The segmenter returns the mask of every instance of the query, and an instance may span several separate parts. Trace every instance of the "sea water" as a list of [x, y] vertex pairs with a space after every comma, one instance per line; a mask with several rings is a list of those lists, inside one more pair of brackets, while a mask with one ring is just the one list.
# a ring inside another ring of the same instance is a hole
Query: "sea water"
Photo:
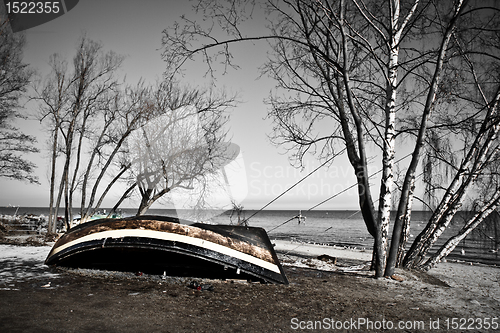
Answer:
[[[293, 240], [299, 243], [310, 243], [349, 248], [359, 250], [371, 251], [373, 247], [373, 239], [368, 232], [360, 212], [353, 210], [322, 210], [302, 211], [301, 215], [306, 218], [299, 221], [296, 217], [300, 211], [282, 210], [265, 210], [259, 211], [247, 210], [242, 213], [241, 218], [248, 219], [248, 226], [264, 228], [271, 239]], [[498, 242], [496, 235], [489, 235], [485, 238], [479, 239], [471, 234], [460, 243], [448, 257], [450, 259], [489, 264], [500, 265], [500, 257], [497, 250]], [[425, 226], [431, 214], [430, 212], [420, 211], [413, 211], [408, 246], [413, 242], [416, 237]], [[465, 221], [466, 214], [457, 213], [450, 226], [432, 248], [430, 253], [437, 251], [448, 238], [457, 234]], [[0, 214], [9, 215], [24, 215], [28, 214], [39, 215], [48, 215], [48, 208], [38, 207], [0, 207]], [[226, 212], [211, 218], [210, 223], [223, 224], [236, 224], [238, 219], [236, 215]], [[177, 216], [176, 211], [172, 209], [150, 209], [146, 214]], [[123, 208], [121, 216], [130, 216], [135, 214], [135, 209]], [[75, 208], [74, 213], [79, 211]]]

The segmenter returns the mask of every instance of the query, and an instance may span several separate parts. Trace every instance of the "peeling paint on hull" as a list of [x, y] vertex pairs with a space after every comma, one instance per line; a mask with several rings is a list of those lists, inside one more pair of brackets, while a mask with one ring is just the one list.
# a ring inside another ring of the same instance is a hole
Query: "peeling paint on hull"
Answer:
[[289, 284], [265, 230], [261, 228], [226, 225], [213, 225], [180, 221], [175, 218], [159, 216], [142, 216], [122, 219], [104, 219], [87, 222], [71, 229], [58, 240], [47, 257], [45, 264], [72, 267], [138, 271], [176, 276], [249, 279], [264, 282]]

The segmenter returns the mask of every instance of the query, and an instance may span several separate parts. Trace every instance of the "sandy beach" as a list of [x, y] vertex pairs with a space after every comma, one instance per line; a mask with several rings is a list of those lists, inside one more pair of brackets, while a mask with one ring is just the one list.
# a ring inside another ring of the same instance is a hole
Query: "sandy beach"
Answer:
[[[467, 290], [476, 295], [490, 296], [500, 303], [500, 267], [483, 265], [478, 263], [458, 262], [442, 262], [426, 273], [430, 276], [440, 280], [452, 287], [461, 289], [465, 291]], [[322, 255], [327, 255], [339, 259], [349, 259], [365, 263], [363, 267], [367, 267], [371, 259], [371, 252], [359, 251], [335, 247], [301, 243], [290, 241], [274, 240], [275, 248], [280, 254], [286, 257], [287, 253], [292, 256], [297, 255], [315, 258]], [[339, 268], [334, 265], [330, 265], [320, 260], [315, 260], [316, 268], [326, 270], [330, 269], [335, 270]], [[408, 275], [410, 272], [402, 270], [398, 270], [398, 274]], [[302, 260], [300, 260], [292, 265], [298, 266]]]
[[303, 243], [295, 241], [275, 240], [271, 241], [275, 245], [275, 250], [285, 254], [289, 253], [315, 257], [325, 254], [337, 258], [352, 259], [362, 261], [371, 261], [371, 252], [359, 250], [354, 250], [346, 248], [342, 248], [333, 246], [326, 246], [313, 244]]
[[[482, 265], [477, 263], [457, 262], [442, 262], [428, 272], [421, 272], [398, 269], [396, 273], [404, 279], [400, 284], [408, 286], [408, 290], [426, 290], [429, 296], [426, 302], [437, 307], [441, 306], [461, 312], [463, 316], [474, 316], [500, 315], [500, 267]], [[366, 271], [371, 259], [371, 253], [362, 251], [310, 244], [306, 244], [290, 241], [274, 240], [275, 248], [281, 255], [286, 256], [283, 260], [285, 265], [297, 267], [309, 267], [321, 270], [330, 270], [340, 272], [355, 272], [360, 275], [369, 276], [373, 273]], [[312, 259], [322, 255], [326, 255], [336, 258], [339, 262], [353, 260], [361, 263], [357, 266], [350, 266], [344, 267], [330, 264], [322, 260]], [[296, 255], [310, 257], [306, 259], [297, 258]], [[381, 283], [387, 283], [388, 279], [377, 280]], [[473, 309], [470, 304], [481, 305]], [[295, 261], [285, 258], [288, 254], [291, 259], [295, 257]], [[490, 313], [489, 308], [495, 310]], [[392, 284], [388, 283], [388, 288]], [[440, 286], [445, 288], [436, 288]]]
[[[255, 284], [241, 281], [202, 280], [214, 287], [214, 291], [198, 291], [188, 288], [191, 278], [167, 278], [129, 273], [83, 270], [71, 270], [44, 266], [43, 262], [51, 247], [51, 243], [41, 246], [0, 245], [0, 332], [74, 332], [87, 331], [128, 332], [160, 331], [169, 332], [213, 332], [217, 331], [252, 332], [338, 331], [342, 332], [365, 331], [440, 332], [499, 332], [500, 298], [500, 268], [462, 263], [442, 263], [428, 273], [400, 270], [396, 273], [403, 281], [388, 279], [375, 279], [368, 269], [369, 253], [314, 245], [307, 245], [284, 241], [273, 241], [290, 281], [289, 285]], [[317, 259], [321, 254], [336, 258], [336, 262]]]

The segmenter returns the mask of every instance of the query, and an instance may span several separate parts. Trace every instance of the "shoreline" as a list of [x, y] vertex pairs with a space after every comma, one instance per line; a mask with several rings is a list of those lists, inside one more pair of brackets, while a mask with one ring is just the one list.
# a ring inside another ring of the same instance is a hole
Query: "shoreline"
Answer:
[[364, 250], [358, 250], [342, 248], [337, 246], [332, 246], [316, 244], [312, 244], [290, 240], [275, 239], [277, 240], [270, 240], [276, 251], [286, 254], [296, 254], [317, 257], [323, 255], [327, 255], [331, 257], [364, 261], [371, 261], [372, 256], [371, 252], [367, 252]]
[[[271, 243], [273, 244], [276, 251], [287, 253], [298, 254], [304, 256], [316, 257], [324, 254], [332, 257], [362, 261], [371, 261], [372, 255], [371, 250], [352, 248], [345, 246], [323, 244], [319, 244], [304, 242], [293, 240], [275, 239], [271, 239]], [[478, 261], [477, 258], [468, 260], [462, 259], [451, 258], [448, 256], [441, 261], [438, 265], [445, 263], [461, 264], [496, 268], [500, 269], [500, 265], [493, 263], [486, 263]]]
[[[302, 251], [303, 244], [310, 245], [328, 246], [330, 248], [364, 253], [371, 255], [373, 243], [366, 235], [357, 236], [356, 231], [352, 234], [347, 233], [344, 229], [340, 230], [337, 236], [332, 238], [324, 237], [321, 233], [317, 234], [316, 231], [302, 228], [300, 231], [289, 230], [284, 233], [278, 233], [268, 234], [270, 238], [275, 242], [285, 241], [290, 243], [297, 242], [298, 251]], [[479, 243], [475, 240], [464, 241], [454, 251], [445, 258], [448, 262], [467, 262], [480, 263], [487, 265], [500, 266], [500, 254], [497, 249], [490, 248], [487, 244]], [[4, 235], [9, 235], [5, 232], [11, 227], [21, 231], [26, 230], [31, 234], [43, 234], [47, 227], [46, 215], [24, 215], [20, 214], [16, 216], [10, 215], [0, 215], [0, 219], [10, 220], [17, 220], [16, 222], [0, 224], [0, 236], [4, 230]], [[277, 216], [270, 215], [265, 218], [266, 222], [262, 225], [255, 225], [269, 231], [269, 226], [264, 226], [265, 223], [269, 224], [270, 220], [278, 220]], [[434, 245], [432, 251], [437, 250], [441, 243], [445, 241], [445, 237]], [[285, 251], [294, 249], [293, 247], [287, 246]], [[337, 255], [331, 255], [342, 257], [342, 252]], [[362, 254], [363, 260], [371, 260], [366, 258]], [[324, 221], [320, 219], [314, 223]], [[414, 222], [420, 224], [419, 220]], [[307, 224], [302, 227], [309, 227]], [[215, 221], [217, 225], [220, 221]], [[336, 219], [341, 218], [337, 215]], [[276, 210], [277, 213], [282, 210]]]

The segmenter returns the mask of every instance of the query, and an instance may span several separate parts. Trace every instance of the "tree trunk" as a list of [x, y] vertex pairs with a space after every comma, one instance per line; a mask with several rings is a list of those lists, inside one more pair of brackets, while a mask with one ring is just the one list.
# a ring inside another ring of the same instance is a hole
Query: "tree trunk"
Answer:
[[457, 245], [471, 232], [488, 216], [498, 207], [500, 200], [500, 193], [497, 192], [494, 198], [484, 205], [482, 210], [473, 216], [459, 232], [458, 234], [450, 238], [426, 263], [420, 266], [425, 270], [428, 270], [435, 266], [438, 263], [445, 257], [454, 250]]
[[[426, 227], [418, 236], [412, 245], [404, 260], [405, 267], [412, 268], [418, 267], [431, 247], [448, 226], [453, 217], [460, 207], [470, 187], [476, 179], [480, 171], [483, 167], [493, 155], [488, 153], [500, 128], [499, 124], [495, 124], [489, 131], [485, 131], [476, 137], [476, 139], [469, 151], [438, 207], [432, 216]], [[483, 122], [482, 128], [486, 128], [491, 119], [488, 115]], [[496, 110], [498, 106], [498, 94], [495, 105], [490, 109]]]
[[154, 190], [153, 189], [149, 189], [144, 191], [141, 191], [141, 197], [142, 195], [141, 203], [137, 212], [136, 216], [144, 215], [154, 202], [155, 202], [164, 195], [170, 191], [170, 188], [165, 188], [167, 189], [163, 189], [155, 194], [153, 194]]
[[[75, 166], [73, 171], [73, 175], [71, 181], [71, 185], [69, 188], [69, 206], [70, 212], [69, 217], [69, 221], [73, 221], [73, 195], [76, 190], [77, 186], [77, 181], [81, 158], [83, 139], [86, 128], [87, 116], [85, 116], [82, 126], [79, 132], [78, 146], [76, 156]], [[68, 181], [69, 183], [69, 178]]]
[[99, 209], [104, 199], [111, 188], [121, 177], [130, 167], [131, 165], [129, 162], [129, 164], [123, 167], [120, 171], [107, 186], [105, 190], [103, 192], [93, 210], [95, 210], [94, 211]]
[[[331, 95], [335, 97], [335, 89], [338, 95], [337, 105], [339, 110], [339, 116], [342, 130], [346, 143], [347, 152], [349, 160], [354, 169], [357, 178], [359, 202], [364, 221], [370, 234], [375, 238], [374, 250], [378, 252], [377, 240], [377, 226], [374, 206], [370, 188], [368, 171], [366, 157], [366, 151], [364, 141], [364, 129], [360, 115], [356, 107], [350, 86], [351, 82], [348, 71], [349, 57], [347, 47], [348, 41], [346, 31], [345, 21], [346, 5], [345, 1], [341, 1], [339, 25], [342, 38], [342, 76], [336, 75], [336, 87], [331, 87], [331, 82], [329, 82], [330, 86]], [[349, 125], [350, 121], [343, 102], [344, 94], [347, 101], [347, 106], [354, 122], [355, 127], [354, 136]], [[375, 257], [379, 257], [379, 253]]]
[[49, 214], [48, 229], [48, 233], [56, 233], [57, 223], [57, 211], [54, 206], [55, 184], [56, 163], [57, 155], [57, 147], [59, 127], [57, 120], [56, 121], [56, 127], [54, 131], [51, 162], [50, 190], [49, 199]]
[[68, 130], [66, 138], [66, 159], [63, 171], [64, 198], [65, 202], [65, 224], [68, 231], [70, 227], [71, 217], [71, 203], [69, 200], [69, 177], [72, 147], [74, 131], [74, 123], [77, 119], [73, 119]]
[[154, 190], [149, 188], [145, 190], [140, 190], [141, 196], [141, 201], [138, 209], [136, 215], [139, 216], [145, 214], [145, 213], [151, 205], [150, 201], [153, 191]]
[[410, 212], [408, 209], [412, 204], [413, 196], [410, 191], [414, 185], [415, 179], [415, 174], [420, 158], [425, 136], [428, 121], [435, 102], [448, 45], [455, 28], [457, 20], [464, 7], [462, 2], [455, 10], [454, 16], [451, 19], [447, 27], [440, 45], [439, 53], [436, 65], [430, 85], [425, 104], [417, 138], [411, 161], [406, 173], [397, 214], [394, 225], [393, 234], [391, 241], [391, 249], [385, 274], [389, 276], [393, 274], [396, 265], [402, 232], [404, 223], [410, 223]]
[[[413, 181], [411, 187], [409, 194], [409, 197], [407, 201], [407, 206], [405, 211], [403, 220], [404, 220], [401, 232], [400, 234], [401, 236], [399, 244], [397, 256], [396, 267], [400, 267], [402, 265], [405, 253], [406, 246], [410, 233], [410, 225], [412, 208], [413, 198], [415, 186], [415, 181]], [[392, 251], [392, 246], [391, 249]]]
[[[385, 127], [382, 164], [382, 175], [379, 199], [379, 205], [377, 235], [378, 251], [376, 277], [382, 277], [385, 271], [387, 259], [388, 236], [391, 213], [392, 189], [395, 180], [393, 175], [395, 151], [395, 129], [396, 115], [395, 111], [397, 91], [397, 75], [399, 48], [398, 45], [399, 39], [394, 36], [391, 41], [391, 45], [388, 68], [388, 80], [386, 92]], [[397, 5], [393, 14], [393, 28], [397, 27], [397, 22], [399, 15], [399, 5]]]
[[89, 212], [93, 206], [99, 185], [105, 175], [107, 170], [111, 164], [114, 158], [119, 152], [123, 144], [139, 119], [140, 118], [135, 118], [131, 123], [116, 145], [112, 152], [109, 156], [105, 164], [102, 168], [94, 184], [89, 200], [89, 202], [85, 211], [85, 216], [89, 215]]
[[[105, 123], [99, 137], [95, 143], [95, 147], [92, 151], [84, 176], [82, 186], [81, 195], [80, 214], [82, 218], [89, 215], [89, 211], [85, 208], [87, 207], [86, 202], [87, 201], [86, 194], [89, 178], [91, 174], [91, 171], [94, 166], [94, 161], [97, 154], [100, 146], [109, 126], [111, 125], [112, 121], [108, 119]], [[115, 116], [110, 119], [115, 119]]]
[[112, 212], [116, 212], [121, 204], [130, 194], [137, 185], [137, 183], [134, 183], [126, 190], [118, 201], [114, 206], [111, 211]]

